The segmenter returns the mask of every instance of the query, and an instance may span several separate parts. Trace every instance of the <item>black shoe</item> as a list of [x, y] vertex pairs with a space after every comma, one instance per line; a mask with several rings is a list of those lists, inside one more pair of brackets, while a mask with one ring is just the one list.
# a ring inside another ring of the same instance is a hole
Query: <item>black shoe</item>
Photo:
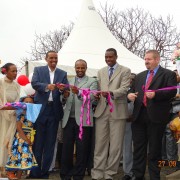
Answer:
[[145, 178], [138, 178], [133, 175], [131, 179], [132, 180], [145, 180]]
[[42, 179], [39, 177], [32, 177], [28, 176], [24, 179]]
[[124, 180], [131, 180], [133, 178], [131, 176], [127, 175], [126, 175], [121, 179]]
[[91, 176], [91, 170], [89, 169], [87, 169], [87, 175], [90, 176]]

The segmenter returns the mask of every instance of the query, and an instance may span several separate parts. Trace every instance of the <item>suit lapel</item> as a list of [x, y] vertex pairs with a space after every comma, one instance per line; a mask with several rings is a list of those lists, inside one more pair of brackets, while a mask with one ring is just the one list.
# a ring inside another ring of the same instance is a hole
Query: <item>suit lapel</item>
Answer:
[[50, 80], [49, 70], [48, 66], [45, 66], [45, 77], [48, 81], [49, 85], [51, 83]]
[[109, 83], [109, 77], [108, 66], [104, 69], [103, 74], [105, 76], [103, 76]]
[[78, 83], [77, 87], [80, 88], [85, 84], [87, 83], [88, 79], [87, 75], [86, 77], [85, 75], [81, 80], [79, 84]]
[[147, 85], [146, 84], [146, 80], [148, 72], [148, 70], [147, 70], [142, 74], [141, 81], [143, 86]]
[[110, 80], [110, 83], [120, 72], [122, 67], [118, 64], [115, 70], [114, 71], [114, 72]]
[[159, 67], [159, 68], [152, 80], [151, 85], [150, 83], [149, 90], [150, 88], [157, 80], [160, 75], [161, 77], [162, 72], [163, 72], [161, 67]]

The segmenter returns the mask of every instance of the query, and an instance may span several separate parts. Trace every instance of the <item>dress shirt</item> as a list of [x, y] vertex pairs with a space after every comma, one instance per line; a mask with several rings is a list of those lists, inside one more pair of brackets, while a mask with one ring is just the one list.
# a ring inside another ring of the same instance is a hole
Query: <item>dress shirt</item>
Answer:
[[[50, 71], [52, 70], [48, 67], [49, 71], [50, 81], [51, 84], [53, 84], [54, 78], [54, 76], [56, 68], [55, 67], [54, 71]], [[49, 96], [48, 101], [53, 101], [52, 92], [53, 91], [50, 91], [50, 95]]]
[[113, 68], [113, 74], [117, 66], [117, 62], [113, 67], [108, 66], [108, 75], [110, 75], [110, 71], [112, 71], [109, 69]]
[[[154, 75], [153, 78], [157, 72], [159, 68], [159, 64], [153, 71], [154, 73]], [[149, 69], [146, 79], [146, 84], [148, 79], [148, 78], [150, 75], [150, 71]]]

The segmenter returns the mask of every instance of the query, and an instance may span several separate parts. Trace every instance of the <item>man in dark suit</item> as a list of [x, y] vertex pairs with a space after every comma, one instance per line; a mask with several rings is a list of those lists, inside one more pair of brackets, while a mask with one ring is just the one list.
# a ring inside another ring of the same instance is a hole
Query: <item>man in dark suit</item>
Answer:
[[[49, 51], [46, 55], [47, 66], [35, 67], [31, 83], [33, 87], [36, 91], [34, 99], [34, 102], [38, 104], [42, 104], [42, 108], [34, 127], [36, 131], [35, 140], [33, 147], [33, 150], [38, 164], [38, 168], [32, 170], [30, 176], [30, 177], [35, 178], [48, 178], [49, 176], [48, 171], [50, 167], [53, 157], [55, 142], [57, 134], [58, 126], [59, 122], [63, 117], [63, 109], [60, 97], [64, 89], [66, 84], [68, 83], [67, 78], [67, 73], [62, 70], [57, 68], [56, 66], [58, 62], [58, 54], [54, 51]], [[57, 83], [61, 84], [57, 88]]]
[[[150, 50], [146, 52], [144, 60], [147, 70], [142, 72], [136, 76], [135, 81], [131, 90], [129, 94], [128, 93], [128, 98], [130, 101], [134, 101], [134, 108], [133, 115], [134, 121], [132, 124], [132, 132], [134, 149], [133, 158], [133, 171], [134, 175], [133, 179], [143, 180], [145, 172], [146, 166], [146, 160], [148, 159], [148, 167], [151, 180], [160, 180], [160, 168], [162, 160], [161, 158], [161, 154], [162, 138], [166, 125], [169, 120], [170, 110], [171, 106], [170, 103], [170, 99], [176, 95], [176, 90], [171, 90], [151, 92], [144, 92], [142, 88], [143, 86], [147, 89], [155, 90], [161, 88], [172, 86], [176, 86], [176, 74], [169, 70], [162, 68], [159, 64], [160, 60], [160, 56], [157, 50]], [[147, 156], [147, 146], [148, 148], [148, 158]]]

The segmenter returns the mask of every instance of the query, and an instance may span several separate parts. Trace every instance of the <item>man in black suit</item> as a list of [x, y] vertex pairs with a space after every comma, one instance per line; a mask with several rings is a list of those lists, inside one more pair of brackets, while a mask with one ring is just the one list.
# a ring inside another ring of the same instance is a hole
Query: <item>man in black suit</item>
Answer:
[[[48, 178], [49, 176], [48, 171], [50, 167], [53, 158], [55, 142], [56, 141], [57, 133], [59, 122], [63, 117], [63, 110], [62, 103], [60, 99], [62, 93], [65, 88], [64, 84], [68, 84], [67, 76], [67, 72], [64, 71], [56, 67], [58, 62], [58, 54], [54, 51], [49, 51], [46, 55], [47, 66], [35, 67], [31, 83], [33, 87], [36, 91], [34, 98], [34, 102], [38, 104], [42, 104], [41, 112], [38, 117], [34, 126], [36, 132], [35, 139], [33, 147], [34, 154], [38, 164], [38, 168], [32, 169], [30, 176], [32, 178]], [[59, 84], [57, 87], [57, 82]]]
[[[169, 70], [162, 68], [159, 64], [160, 60], [160, 56], [157, 50], [150, 50], [146, 52], [144, 60], [147, 70], [142, 72], [136, 76], [135, 81], [130, 92], [129, 91], [128, 98], [130, 101], [134, 101], [134, 107], [133, 116], [134, 120], [132, 124], [132, 132], [134, 149], [133, 158], [133, 171], [134, 175], [133, 180], [143, 180], [146, 168], [146, 162], [148, 158], [148, 167], [151, 180], [160, 180], [160, 168], [162, 160], [161, 158], [161, 154], [162, 138], [166, 125], [170, 118], [169, 119], [171, 105], [170, 104], [170, 99], [176, 95], [176, 90], [171, 90], [151, 92], [144, 92], [142, 87], [144, 86], [146, 90], [147, 89], [156, 90], [160, 88], [168, 87], [172, 86], [176, 86], [176, 74]], [[147, 146], [148, 148], [148, 157], [147, 154]]]

